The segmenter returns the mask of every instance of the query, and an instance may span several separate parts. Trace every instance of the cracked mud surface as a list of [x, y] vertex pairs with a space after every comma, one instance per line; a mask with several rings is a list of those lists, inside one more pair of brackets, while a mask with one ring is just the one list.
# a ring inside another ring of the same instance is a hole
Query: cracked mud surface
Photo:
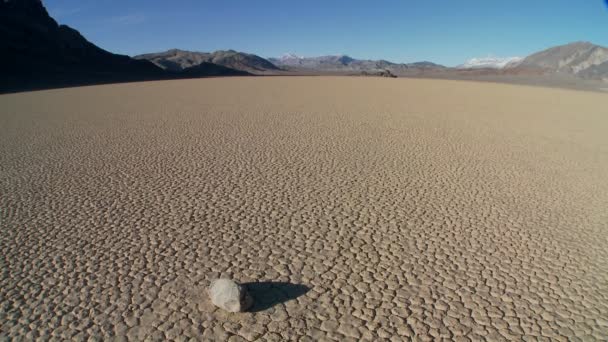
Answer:
[[[282, 77], [182, 80], [74, 88], [0, 96], [0, 339], [83, 340], [107, 339], [152, 340], [334, 340], [343, 341], [420, 340], [491, 341], [512, 340], [591, 341], [608, 339], [608, 99], [605, 94], [492, 84], [434, 80], [321, 77]], [[210, 279], [228, 275], [243, 283], [255, 282], [256, 311], [232, 315], [215, 309], [205, 294]]]

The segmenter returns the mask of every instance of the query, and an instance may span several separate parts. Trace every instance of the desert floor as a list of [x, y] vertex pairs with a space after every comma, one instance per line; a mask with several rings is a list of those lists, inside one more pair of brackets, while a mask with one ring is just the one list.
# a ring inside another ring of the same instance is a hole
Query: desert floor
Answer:
[[[459, 81], [338, 77], [264, 77], [165, 81], [62, 89], [0, 96], [0, 339], [100, 339], [295, 340], [492, 340], [605, 340], [608, 336], [608, 94]], [[248, 284], [256, 301], [251, 313], [229, 314], [214, 308], [205, 293], [209, 280], [225, 275]]]

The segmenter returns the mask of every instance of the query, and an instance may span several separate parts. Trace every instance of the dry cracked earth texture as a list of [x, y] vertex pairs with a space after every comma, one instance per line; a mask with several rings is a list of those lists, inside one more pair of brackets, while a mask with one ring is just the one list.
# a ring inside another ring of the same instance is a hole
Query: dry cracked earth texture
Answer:
[[[183, 80], [71, 88], [0, 96], [0, 339], [81, 340], [120, 340], [317, 341], [488, 340], [592, 341], [608, 339], [608, 98], [606, 94], [457, 81], [331, 77], [284, 77]], [[249, 285], [257, 303], [250, 313], [230, 314], [214, 308], [204, 291], [211, 279], [226, 275]]]

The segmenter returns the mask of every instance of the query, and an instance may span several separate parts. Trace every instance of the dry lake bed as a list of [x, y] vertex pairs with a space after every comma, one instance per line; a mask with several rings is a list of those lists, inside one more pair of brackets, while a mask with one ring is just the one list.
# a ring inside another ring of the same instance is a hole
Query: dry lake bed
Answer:
[[[608, 94], [532, 87], [458, 81], [345, 77], [253, 77], [166, 81], [95, 86], [0, 95], [0, 339], [73, 340], [161, 340], [274, 341], [489, 340], [599, 341], [608, 339]], [[256, 303], [248, 313], [227, 313], [213, 306], [205, 292], [210, 280], [227, 276], [247, 285]]]

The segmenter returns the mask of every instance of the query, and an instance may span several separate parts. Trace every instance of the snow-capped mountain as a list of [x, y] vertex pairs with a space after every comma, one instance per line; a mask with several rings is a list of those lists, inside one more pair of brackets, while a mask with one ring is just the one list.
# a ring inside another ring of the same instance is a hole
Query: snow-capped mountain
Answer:
[[289, 62], [296, 62], [304, 58], [304, 57], [297, 55], [293, 53], [286, 53], [277, 58], [277, 59], [286, 64], [289, 64]]
[[497, 57], [484, 57], [482, 58], [474, 58], [470, 59], [463, 64], [458, 66], [457, 68], [464, 69], [476, 69], [485, 68], [498, 69], [502, 69], [508, 66], [514, 66], [518, 63], [524, 59], [521, 57], [503, 57], [505, 58]]
[[285, 54], [277, 58], [269, 58], [269, 61], [279, 66], [300, 67], [314, 69], [322, 68], [323, 69], [335, 67], [337, 66], [341, 68], [356, 60], [346, 55], [332, 55], [313, 57], [304, 57], [293, 54]]

